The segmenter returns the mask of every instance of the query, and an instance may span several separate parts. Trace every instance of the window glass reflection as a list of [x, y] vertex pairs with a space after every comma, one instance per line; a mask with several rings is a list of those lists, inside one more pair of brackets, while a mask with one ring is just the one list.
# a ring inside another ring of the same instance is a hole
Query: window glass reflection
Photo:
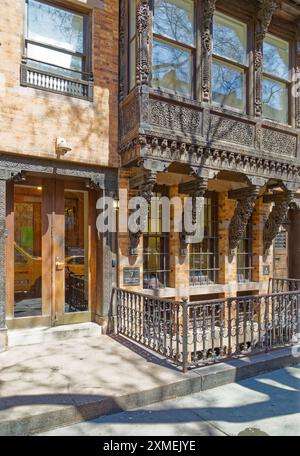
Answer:
[[65, 193], [65, 312], [88, 311], [88, 244], [88, 193], [83, 191], [78, 191], [66, 190]]
[[286, 84], [280, 82], [269, 78], [264, 78], [263, 81], [262, 97], [263, 107], [263, 116], [268, 119], [275, 120], [281, 123], [288, 123], [288, 90]]
[[153, 87], [172, 90], [172, 91], [188, 95], [191, 94], [191, 72], [192, 61], [191, 52], [178, 46], [168, 44], [158, 40], [154, 40], [153, 45], [153, 62], [152, 85]]
[[247, 60], [247, 25], [221, 14], [217, 13], [214, 17], [213, 28], [213, 50], [214, 54], [224, 57], [242, 64], [246, 64]]
[[14, 193], [14, 296], [15, 300], [14, 311], [14, 316], [19, 317], [36, 316], [42, 314], [42, 217], [41, 213], [42, 195], [42, 191], [41, 187], [15, 186]]
[[244, 72], [230, 66], [214, 61], [212, 68], [212, 93], [213, 101], [223, 106], [227, 106], [235, 108], [241, 111], [244, 111], [245, 107]]
[[264, 41], [263, 50], [263, 68], [266, 73], [285, 79], [289, 80], [289, 43], [272, 36], [268, 35], [267, 36]]
[[155, 0], [154, 13], [154, 32], [160, 35], [171, 38], [179, 42], [192, 45], [194, 44], [194, 2], [190, 0]]

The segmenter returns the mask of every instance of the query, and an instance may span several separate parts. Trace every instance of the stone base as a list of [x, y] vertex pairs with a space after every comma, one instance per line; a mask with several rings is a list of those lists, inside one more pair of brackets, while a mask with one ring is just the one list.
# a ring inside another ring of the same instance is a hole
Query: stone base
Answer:
[[0, 328], [0, 353], [7, 350], [8, 346], [8, 332], [7, 328]]

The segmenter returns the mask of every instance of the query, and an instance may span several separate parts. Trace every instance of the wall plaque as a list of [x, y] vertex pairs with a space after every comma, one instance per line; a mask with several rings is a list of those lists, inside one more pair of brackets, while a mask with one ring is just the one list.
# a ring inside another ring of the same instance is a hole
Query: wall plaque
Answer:
[[270, 273], [270, 266], [268, 265], [264, 265], [263, 268], [263, 275], [269, 275]]
[[124, 286], [128, 285], [133, 286], [139, 286], [140, 284], [140, 268], [138, 267], [129, 267], [123, 269], [123, 284]]

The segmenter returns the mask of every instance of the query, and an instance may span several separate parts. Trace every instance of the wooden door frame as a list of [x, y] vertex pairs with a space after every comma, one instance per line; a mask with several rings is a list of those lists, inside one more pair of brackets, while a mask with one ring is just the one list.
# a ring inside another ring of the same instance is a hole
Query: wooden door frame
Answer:
[[[6, 315], [7, 329], [29, 328], [45, 326], [61, 325], [91, 321], [95, 312], [97, 297], [96, 285], [97, 281], [97, 260], [96, 203], [96, 192], [86, 188], [84, 181], [76, 182], [66, 179], [59, 179], [43, 177], [28, 177], [25, 182], [19, 184], [26, 186], [42, 186], [44, 190], [42, 196], [42, 315], [29, 317], [14, 317], [14, 187], [15, 183], [8, 182], [6, 224], [8, 231], [8, 236], [6, 242]], [[88, 255], [89, 259], [88, 282], [89, 310], [84, 312], [77, 312], [68, 314], [63, 312], [64, 300], [64, 270], [57, 274], [55, 261], [59, 248], [57, 234], [64, 234], [64, 193], [64, 189], [87, 191], [88, 195]], [[61, 301], [57, 305], [57, 299]]]

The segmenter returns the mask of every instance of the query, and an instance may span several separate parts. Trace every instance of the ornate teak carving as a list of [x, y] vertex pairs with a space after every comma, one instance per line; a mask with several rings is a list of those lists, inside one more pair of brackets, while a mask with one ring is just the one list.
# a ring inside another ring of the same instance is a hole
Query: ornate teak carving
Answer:
[[212, 44], [212, 38], [211, 33], [213, 17], [216, 7], [216, 0], [203, 0], [202, 21], [202, 85], [202, 99], [205, 103], [210, 101], [211, 84], [211, 66]]
[[[284, 222], [286, 218], [289, 207], [293, 200], [294, 195], [293, 192], [286, 191], [272, 196], [274, 203], [273, 207], [265, 224], [263, 231], [263, 236], [264, 254], [267, 254], [272, 244], [272, 243], [279, 231], [280, 227]], [[268, 202], [271, 200], [266, 198], [263, 201]]]
[[296, 128], [300, 128], [300, 21], [298, 21], [297, 28], [297, 39], [296, 52], [295, 73], [295, 87], [294, 87], [296, 100], [295, 99], [296, 107]]
[[[189, 195], [192, 199], [192, 221], [194, 225], [197, 219], [196, 216], [196, 209], [197, 207], [196, 202], [196, 198], [203, 197], [208, 189], [208, 177], [202, 177], [195, 174], [192, 169], [191, 175], [195, 176], [195, 180], [180, 184], [178, 190], [180, 194], [184, 194]], [[188, 252], [189, 236], [194, 233], [186, 233], [184, 229], [184, 223], [183, 228], [180, 234], [180, 247], [181, 255], [187, 255]]]
[[276, 0], [259, 0], [259, 7], [257, 15], [256, 31], [255, 38], [255, 53], [254, 57], [255, 77], [255, 116], [261, 116], [262, 112], [262, 84], [263, 62], [263, 42], [269, 27], [274, 11], [280, 6]]
[[233, 216], [230, 223], [229, 230], [229, 247], [230, 255], [233, 255], [236, 248], [239, 242], [242, 238], [244, 236], [247, 225], [252, 215], [255, 205], [256, 199], [260, 191], [261, 187], [259, 186], [252, 186], [229, 192], [228, 197], [231, 199], [237, 199], [237, 205]]
[[138, 196], [142, 197], [148, 202], [147, 210], [142, 211], [140, 219], [140, 229], [136, 232], [129, 231], [129, 238], [130, 242], [129, 253], [132, 256], [136, 256], [140, 239], [143, 233], [143, 228], [147, 222], [149, 205], [151, 204], [151, 199], [153, 195], [153, 190], [156, 183], [157, 171], [155, 170], [145, 170], [142, 183], [141, 183]]
[[177, 162], [189, 164], [191, 166], [201, 168], [208, 168], [219, 171], [224, 170], [235, 171], [249, 175], [258, 176], [268, 179], [272, 179], [295, 182], [300, 182], [300, 166], [297, 164], [283, 158], [272, 159], [264, 158], [252, 154], [229, 151], [222, 148], [206, 147], [194, 144], [177, 141], [168, 137], [160, 138], [144, 135], [140, 135], [137, 139], [127, 144], [121, 151], [123, 164], [127, 164], [142, 157], [143, 159], [148, 158], [154, 161], [167, 163]]
[[136, 23], [137, 31], [137, 66], [136, 79], [137, 85], [147, 85], [149, 82], [150, 67], [149, 46], [150, 20], [150, 4], [149, 0], [139, 0], [137, 7]]

